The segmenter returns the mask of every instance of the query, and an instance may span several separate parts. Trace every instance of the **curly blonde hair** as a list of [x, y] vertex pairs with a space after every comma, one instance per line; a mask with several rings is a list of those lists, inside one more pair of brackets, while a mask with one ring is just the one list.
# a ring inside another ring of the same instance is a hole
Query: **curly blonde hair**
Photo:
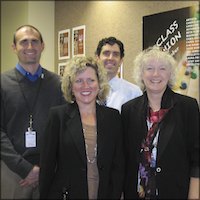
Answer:
[[175, 84], [176, 80], [177, 64], [175, 60], [172, 55], [168, 54], [170, 53], [166, 51], [164, 51], [160, 48], [156, 46], [152, 46], [154, 47], [150, 47], [144, 50], [136, 56], [135, 60], [134, 61], [133, 76], [134, 80], [136, 83], [141, 89], [143, 91], [146, 89], [144, 83], [142, 79], [142, 75], [144, 68], [148, 63], [150, 60], [155, 59], [159, 60], [160, 61], [165, 64], [165, 66], [169, 68], [171, 73], [171, 74], [170, 78], [168, 82], [168, 86], [172, 89]]
[[61, 87], [65, 98], [67, 102], [72, 103], [75, 101], [75, 96], [73, 95], [72, 88], [72, 83], [74, 82], [76, 75], [83, 71], [88, 67], [90, 67], [94, 69], [96, 73], [99, 85], [99, 89], [100, 87], [97, 97], [97, 101], [102, 102], [105, 100], [109, 92], [110, 87], [109, 86], [107, 77], [107, 73], [103, 66], [99, 63], [93, 58], [84, 56], [85, 57], [75, 57], [68, 61], [66, 65], [62, 79]]

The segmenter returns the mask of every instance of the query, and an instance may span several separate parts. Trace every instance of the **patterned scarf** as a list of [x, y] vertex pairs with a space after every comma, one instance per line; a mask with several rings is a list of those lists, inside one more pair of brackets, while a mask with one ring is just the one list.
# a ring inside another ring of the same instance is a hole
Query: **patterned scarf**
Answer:
[[149, 107], [149, 114], [148, 119], [152, 125], [147, 134], [146, 139], [142, 142], [141, 147], [141, 161], [139, 166], [140, 188], [140, 189], [143, 193], [143, 195], [138, 194], [140, 197], [151, 198], [156, 195], [155, 175], [155, 160], [153, 164], [152, 163], [152, 149], [154, 148], [153, 141], [158, 131], [159, 127], [159, 125], [165, 115], [168, 111], [170, 109], [160, 109], [159, 111], [153, 112]]

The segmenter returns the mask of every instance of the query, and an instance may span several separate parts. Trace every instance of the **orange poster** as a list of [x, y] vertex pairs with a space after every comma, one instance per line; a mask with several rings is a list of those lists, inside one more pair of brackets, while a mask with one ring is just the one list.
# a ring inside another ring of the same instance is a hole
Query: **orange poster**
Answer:
[[65, 30], [59, 31], [58, 36], [58, 50], [59, 60], [66, 59], [70, 58], [70, 30], [69, 29]]
[[72, 29], [72, 53], [73, 57], [76, 56], [84, 56], [85, 54], [85, 25], [81, 26], [75, 27]]

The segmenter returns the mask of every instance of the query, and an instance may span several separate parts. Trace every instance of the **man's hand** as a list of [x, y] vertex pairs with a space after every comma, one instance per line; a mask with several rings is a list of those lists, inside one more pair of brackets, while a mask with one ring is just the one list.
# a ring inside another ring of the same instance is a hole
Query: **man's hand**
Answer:
[[39, 176], [39, 172], [40, 168], [38, 166], [34, 166], [33, 168], [29, 173], [25, 179], [20, 180], [19, 184], [23, 187], [28, 186], [36, 187], [38, 184]]

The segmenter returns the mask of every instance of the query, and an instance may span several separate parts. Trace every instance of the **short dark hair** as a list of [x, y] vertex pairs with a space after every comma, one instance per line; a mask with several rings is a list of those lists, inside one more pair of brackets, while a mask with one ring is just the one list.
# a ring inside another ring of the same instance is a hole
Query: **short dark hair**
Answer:
[[107, 44], [112, 45], [117, 44], [119, 46], [120, 52], [120, 57], [123, 58], [124, 56], [124, 46], [122, 42], [114, 37], [110, 37], [106, 38], [103, 38], [103, 39], [99, 41], [97, 48], [95, 52], [95, 55], [100, 56], [101, 50], [102, 52], [102, 47]]
[[13, 37], [13, 42], [16, 46], [16, 35], [17, 31], [18, 31], [23, 28], [26, 27], [27, 27], [36, 31], [37, 32], [38, 32], [41, 43], [43, 43], [43, 38], [41, 32], [35, 27], [31, 25], [23, 25], [18, 28], [16, 30]]

